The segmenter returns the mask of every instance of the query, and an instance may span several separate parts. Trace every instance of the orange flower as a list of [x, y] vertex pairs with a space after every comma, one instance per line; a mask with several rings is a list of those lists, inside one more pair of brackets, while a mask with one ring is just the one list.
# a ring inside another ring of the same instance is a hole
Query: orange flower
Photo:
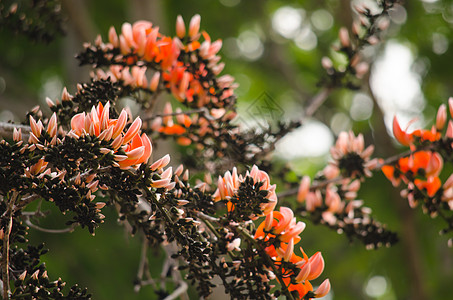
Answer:
[[329, 173], [336, 174], [340, 173], [340, 171], [346, 173], [348, 177], [359, 177], [364, 175], [370, 177], [372, 176], [371, 169], [376, 165], [376, 160], [369, 160], [374, 150], [373, 144], [365, 148], [365, 142], [362, 134], [360, 134], [356, 137], [352, 131], [346, 132], [342, 131], [338, 137], [335, 146], [329, 150], [334, 161], [329, 164], [330, 171], [326, 167], [325, 172], [327, 176]]
[[225, 174], [224, 177], [219, 176], [218, 181], [218, 187], [216, 191], [214, 192], [213, 197], [214, 201], [218, 201], [224, 199], [229, 199], [229, 197], [233, 196], [238, 189], [240, 184], [243, 180], [242, 176], [240, 177], [238, 176], [236, 167], [234, 167], [232, 172], [231, 174], [228, 170]]
[[48, 163], [42, 157], [39, 161], [30, 167], [28, 168], [26, 168], [25, 172], [27, 177], [35, 176], [46, 171]]
[[[218, 186], [217, 190], [213, 193], [213, 200], [218, 201], [224, 199], [229, 200], [230, 197], [234, 196], [239, 187], [240, 183], [244, 181], [246, 177], [251, 177], [255, 183], [261, 182], [262, 184], [259, 190], [267, 190], [269, 194], [265, 197], [270, 201], [266, 203], [262, 203], [261, 208], [264, 215], [269, 214], [274, 209], [277, 202], [277, 196], [275, 192], [276, 185], [270, 185], [270, 179], [267, 173], [258, 169], [258, 168], [255, 164], [251, 170], [246, 172], [245, 176], [237, 176], [237, 169], [233, 167], [233, 171], [232, 175], [228, 170], [223, 177], [219, 175], [218, 182]], [[234, 205], [229, 201], [227, 204], [228, 211], [232, 211], [234, 209]]]
[[291, 284], [291, 278], [289, 277], [284, 277], [283, 279], [284, 283], [288, 286], [288, 290], [291, 292], [293, 291], [297, 291], [299, 295], [299, 298], [297, 299], [303, 299], [306, 294], [310, 291], [313, 291], [313, 288], [310, 282], [309, 281], [305, 281], [303, 284], [302, 282], [297, 284]]
[[425, 182], [425, 180], [417, 179], [414, 180], [414, 183], [420, 191], [425, 189], [429, 197], [433, 197], [440, 188], [442, 184], [440, 179], [438, 178], [440, 177], [429, 176]]
[[118, 161], [120, 168], [124, 169], [134, 165], [138, 165], [142, 163], [146, 163], [148, 160], [152, 152], [152, 146], [150, 141], [146, 134], [143, 133], [142, 135], [136, 134], [130, 143], [126, 144], [126, 146], [124, 150], [126, 154], [127, 158], [124, 160]]
[[78, 138], [82, 135], [88, 135], [96, 136], [101, 140], [112, 141], [110, 145], [116, 153], [121, 146], [126, 155], [115, 155], [115, 158], [120, 168], [124, 169], [147, 162], [152, 152], [152, 147], [151, 142], [145, 134], [140, 135], [140, 130], [142, 123], [141, 118], [136, 118], [127, 131], [123, 134], [123, 130], [127, 122], [127, 112], [123, 110], [118, 119], [109, 119], [109, 109], [110, 105], [108, 101], [105, 107], [100, 102], [97, 107], [93, 107], [90, 113], [80, 113], [74, 116], [71, 120], [71, 130], [68, 135], [74, 138]]
[[417, 137], [421, 140], [419, 141], [428, 141], [433, 142], [439, 140], [441, 137], [441, 133], [437, 131], [435, 127], [433, 126], [431, 130], [427, 130], [421, 129], [415, 130], [410, 136]]
[[[439, 140], [441, 137], [441, 133], [437, 131], [436, 127], [434, 125], [431, 130], [419, 129], [415, 130], [411, 133], [407, 133], [406, 131], [402, 130], [396, 117], [396, 115], [393, 120], [393, 132], [395, 137], [398, 142], [405, 146], [413, 145], [414, 141], [419, 140], [420, 142], [424, 141], [428, 141], [433, 142]], [[438, 128], [442, 129], [445, 124], [446, 120], [446, 108], [441, 107], [439, 110], [438, 115], [436, 119], [436, 124]]]
[[[398, 176], [407, 182], [407, 178], [406, 174], [411, 174], [411, 176], [423, 175], [426, 176], [438, 176], [442, 170], [443, 166], [443, 160], [440, 154], [436, 152], [426, 151], [418, 151], [406, 157], [403, 157], [398, 160], [396, 167], [402, 175]], [[387, 165], [382, 167], [382, 170], [386, 176], [390, 180], [396, 180], [395, 175], [395, 167], [389, 166]]]
[[396, 117], [397, 116], [394, 116], [393, 121], [393, 132], [394, 136], [399, 143], [405, 146], [409, 146], [410, 145], [412, 141], [412, 137], [404, 131], [402, 130], [400, 125]]
[[401, 178], [398, 176], [399, 177], [395, 177], [395, 167], [388, 165], [384, 165], [381, 169], [385, 176], [391, 181], [393, 186], [397, 187], [400, 183], [401, 182]]
[[406, 157], [400, 158], [395, 166], [386, 165], [381, 168], [386, 177], [391, 181], [394, 186], [398, 186], [402, 180], [408, 185], [408, 189], [402, 191], [402, 195], [407, 198], [411, 207], [415, 207], [419, 197], [412, 191], [416, 187], [421, 191], [425, 190], [428, 197], [434, 197], [435, 195], [442, 185], [441, 181], [438, 176], [442, 170], [443, 166], [443, 160], [440, 154], [436, 152], [426, 151], [418, 151]]
[[[263, 222], [259, 226], [255, 234], [255, 239], [263, 239], [266, 241], [272, 238], [277, 238], [284, 243], [289, 243], [293, 238], [296, 244], [300, 241], [299, 234], [304, 230], [306, 226], [304, 222], [296, 222], [293, 212], [290, 208], [284, 207], [280, 207], [280, 211], [273, 211], [268, 214]], [[282, 250], [286, 251], [286, 247]], [[272, 245], [270, 249], [272, 249]]]
[[[115, 48], [120, 50], [121, 55], [115, 57], [116, 64], [112, 65], [107, 73], [99, 69], [94, 73], [98, 78], [105, 79], [109, 77], [114, 81], [121, 81], [126, 85], [146, 89], [155, 92], [159, 83], [159, 77], [162, 77], [164, 83], [178, 101], [191, 103], [197, 100], [196, 106], [200, 107], [212, 102], [223, 107], [223, 102], [233, 95], [233, 90], [237, 86], [230, 80], [232, 76], [223, 76], [218, 79], [214, 88], [211, 79], [207, 79], [209, 73], [217, 75], [223, 70], [225, 64], [219, 63], [220, 57], [217, 55], [223, 45], [220, 39], [213, 42], [208, 34], [203, 32], [204, 41], [200, 43], [200, 23], [201, 19], [199, 15], [195, 15], [191, 20], [187, 31], [182, 17], [178, 16], [176, 22], [176, 31], [177, 37], [173, 38], [160, 34], [157, 27], [153, 27], [151, 23], [146, 21], [138, 21], [133, 24], [123, 23], [119, 36], [113, 27], [110, 28], [108, 36], [109, 43], [105, 45], [100, 37], [96, 40], [96, 46], [103, 50]], [[147, 70], [140, 61], [159, 65], [151, 80], [148, 80], [145, 74]], [[190, 72], [187, 68], [187, 64], [179, 59], [182, 50], [185, 57], [190, 57], [191, 62]], [[193, 65], [197, 65], [197, 69], [193, 70]]]
[[[297, 222], [291, 209], [282, 206], [279, 211], [274, 211], [269, 213], [266, 218], [257, 228], [254, 238], [265, 242], [277, 240], [280, 241], [279, 247], [275, 248], [278, 243], [273, 242], [264, 249], [265, 253], [275, 262], [274, 266], [278, 269], [281, 269], [281, 275], [283, 280], [289, 291], [297, 291], [300, 299], [304, 298], [307, 293], [314, 290], [309, 280], [317, 279], [324, 270], [324, 259], [319, 251], [309, 258], [301, 247], [302, 258], [294, 253], [294, 245], [300, 241], [300, 233], [305, 229], [305, 223], [301, 222]], [[330, 283], [326, 283], [318, 288], [315, 294], [321, 297], [328, 293], [330, 289]], [[294, 272], [294, 269], [284, 268], [280, 266], [283, 261], [294, 264], [299, 271]]]
[[[172, 106], [168, 101], [164, 107], [163, 118], [159, 117], [155, 119], [152, 125], [152, 129], [166, 135], [182, 135], [187, 132], [187, 128], [191, 126], [192, 122], [191, 118], [187, 115], [182, 112], [180, 108], [176, 108], [176, 118], [177, 124], [174, 123]], [[191, 138], [184, 137], [178, 138], [178, 143], [182, 145], [191, 145]]]

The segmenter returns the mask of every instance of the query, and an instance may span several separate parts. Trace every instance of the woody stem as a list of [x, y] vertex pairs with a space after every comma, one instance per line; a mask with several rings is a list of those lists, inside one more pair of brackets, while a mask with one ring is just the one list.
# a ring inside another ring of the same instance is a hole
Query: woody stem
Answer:
[[6, 198], [7, 202], [6, 214], [4, 215], [7, 222], [5, 227], [3, 239], [2, 264], [2, 271], [3, 293], [3, 299], [9, 299], [10, 288], [9, 283], [9, 258], [10, 238], [10, 234], [12, 229], [13, 221], [13, 207], [18, 195], [15, 191], [10, 197], [9, 194]]

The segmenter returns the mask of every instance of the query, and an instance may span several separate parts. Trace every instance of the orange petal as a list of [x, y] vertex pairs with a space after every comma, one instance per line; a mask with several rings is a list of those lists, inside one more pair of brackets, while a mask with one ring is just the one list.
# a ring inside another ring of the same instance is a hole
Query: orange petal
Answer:
[[318, 287], [315, 293], [315, 297], [318, 298], [320, 298], [326, 296], [329, 292], [331, 288], [330, 282], [329, 279], [325, 279], [322, 284]]
[[396, 117], [396, 115], [393, 120], [393, 133], [397, 141], [401, 144], [405, 146], [409, 146], [411, 141], [411, 136], [402, 130], [400, 126]]
[[124, 137], [123, 144], [126, 144], [133, 139], [133, 138], [139, 131], [141, 127], [142, 123], [140, 117], [137, 117], [130, 127], [126, 133]]

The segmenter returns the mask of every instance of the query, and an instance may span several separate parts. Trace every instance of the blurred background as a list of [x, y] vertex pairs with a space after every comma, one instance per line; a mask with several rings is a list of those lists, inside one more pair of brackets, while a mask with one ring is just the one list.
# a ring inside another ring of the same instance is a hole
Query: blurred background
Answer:
[[[65, 85], [72, 94], [76, 91], [76, 83], [89, 81], [89, 68], [79, 66], [74, 56], [81, 51], [83, 42], [92, 41], [99, 32], [106, 41], [109, 27], [113, 25], [119, 31], [122, 23], [145, 19], [160, 27], [162, 33], [174, 36], [176, 15], [182, 15], [187, 24], [194, 14], [201, 14], [201, 29], [207, 31], [213, 40], [223, 39], [222, 58], [226, 65], [223, 74], [231, 74], [239, 84], [237, 91], [239, 112], [245, 126], [257, 126], [262, 119], [273, 119], [275, 115], [262, 115], [253, 108], [257, 100], [267, 99], [277, 107], [278, 118], [299, 119], [307, 101], [320, 90], [318, 83], [325, 73], [321, 65], [321, 58], [329, 55], [338, 65], [345, 59], [331, 48], [338, 43], [338, 29], [343, 26], [350, 28], [354, 15], [351, 4], [363, 2], [373, 5], [374, 1], [328, 0], [283, 1], [209, 0], [134, 0], [130, 1], [118, 0], [77, 1], [63, 0], [61, 4], [66, 34], [47, 44], [38, 43], [0, 27], [0, 121], [22, 122], [26, 112], [36, 105], [46, 106], [44, 97], [59, 98]], [[453, 36], [453, 0], [413, 0], [396, 7], [390, 15], [391, 23], [382, 43], [364, 49], [364, 56], [371, 60], [370, 74], [365, 77], [359, 90], [336, 89], [312, 118], [304, 121], [304, 125], [279, 142], [273, 160], [287, 162], [299, 175], [307, 174], [312, 176], [329, 161], [328, 152], [339, 132], [345, 130], [363, 133], [368, 144], [375, 143], [375, 157], [387, 157], [398, 152], [398, 147], [390, 138], [389, 123], [396, 113], [404, 128], [408, 121], [417, 116], [416, 126], [431, 126], [437, 107], [453, 95], [453, 50], [449, 47]], [[394, 247], [368, 251], [361, 243], [351, 243], [344, 237], [322, 226], [308, 225], [302, 236], [301, 245], [309, 255], [321, 250], [327, 264], [322, 278], [330, 278], [333, 290], [325, 299], [343, 300], [453, 299], [453, 252], [447, 245], [447, 238], [438, 234], [444, 224], [423, 214], [420, 209], [410, 210], [407, 203], [381, 174], [365, 182], [358, 196], [373, 210], [373, 216], [399, 235], [400, 241]], [[60, 277], [70, 286], [75, 283], [88, 287], [94, 299], [158, 299], [149, 287], [142, 288], [139, 293], [132, 292], [139, 262], [141, 243], [140, 237], [128, 237], [113, 210], [104, 209], [107, 221], [96, 232], [95, 238], [80, 228], [69, 234], [53, 235], [30, 229], [29, 239], [34, 243], [44, 242], [51, 251], [44, 257], [51, 278]], [[55, 212], [39, 224], [46, 228], [62, 228], [67, 218]], [[164, 253], [150, 253], [152, 275], [160, 274]], [[171, 155], [177, 162], [178, 152]], [[191, 291], [191, 300], [198, 297]]]

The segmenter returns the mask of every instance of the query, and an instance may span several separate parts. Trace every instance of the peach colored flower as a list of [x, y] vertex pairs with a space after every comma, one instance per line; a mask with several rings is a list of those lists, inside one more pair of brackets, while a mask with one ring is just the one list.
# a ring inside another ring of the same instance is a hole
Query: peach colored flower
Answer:
[[[93, 75], [101, 79], [106, 79], [110, 77], [112, 81], [119, 81], [134, 88], [148, 89], [149, 91], [156, 92], [160, 82], [164, 83], [165, 87], [169, 89], [176, 99], [182, 102], [194, 103], [198, 108], [211, 103], [224, 107], [224, 101], [231, 101], [230, 97], [233, 97], [233, 90], [238, 86], [233, 83], [231, 75], [219, 77], [215, 86], [211, 81], [209, 74], [219, 75], [224, 67], [224, 63], [219, 63], [221, 57], [217, 55], [222, 46], [221, 40], [212, 41], [207, 33], [203, 32], [204, 41], [200, 44], [200, 15], [195, 15], [191, 20], [187, 31], [182, 17], [178, 16], [176, 22], [176, 29], [177, 37], [173, 38], [160, 34], [157, 27], [153, 27], [151, 23], [146, 21], [138, 21], [133, 24], [124, 23], [121, 28], [121, 33], [118, 35], [112, 26], [109, 30], [109, 43], [103, 44], [101, 39], [97, 39], [95, 44], [103, 50], [119, 48], [121, 55], [117, 55], [113, 60], [119, 64], [113, 64], [108, 71], [96, 70]], [[146, 78], [147, 69], [144, 65], [148, 63], [160, 65], [154, 71], [151, 79]], [[179, 60], [181, 52], [193, 62], [197, 69], [188, 68], [187, 63]], [[186, 33], [190, 39], [186, 39]]]
[[325, 279], [322, 284], [318, 287], [315, 293], [315, 298], [321, 298], [327, 295], [329, 292], [331, 288], [330, 282], [329, 279]]
[[286, 207], [280, 207], [280, 211], [273, 211], [266, 215], [266, 219], [259, 225], [255, 234], [255, 239], [261, 239], [268, 240], [271, 238], [277, 238], [284, 243], [288, 243], [290, 240], [294, 239], [296, 244], [300, 239], [299, 234], [304, 230], [306, 226], [304, 222], [297, 222], [291, 209]]
[[[228, 200], [235, 194], [238, 189], [240, 184], [244, 181], [246, 177], [251, 177], [255, 183], [261, 182], [262, 184], [259, 190], [267, 190], [269, 194], [265, 197], [270, 201], [267, 203], [262, 203], [261, 208], [264, 215], [269, 214], [275, 207], [277, 203], [277, 196], [275, 192], [276, 185], [270, 185], [270, 179], [267, 173], [258, 169], [258, 168], [255, 164], [251, 170], [246, 172], [245, 176], [238, 176], [236, 168], [233, 168], [233, 174], [227, 171], [223, 177], [219, 175], [218, 181], [218, 185], [216, 190], [213, 195], [213, 200], [218, 201], [224, 199]], [[233, 203], [229, 202], [227, 204], [228, 211], [232, 211], [234, 208]]]
[[83, 135], [87, 135], [97, 136], [100, 140], [111, 141], [111, 146], [116, 153], [120, 147], [125, 152], [125, 156], [116, 154], [115, 158], [119, 167], [124, 169], [147, 162], [152, 152], [152, 147], [151, 142], [145, 133], [140, 135], [140, 131], [142, 123], [138, 117], [124, 134], [123, 131], [127, 122], [127, 112], [123, 110], [118, 119], [109, 119], [109, 109], [110, 105], [108, 101], [104, 108], [100, 102], [97, 107], [93, 107], [90, 113], [80, 113], [74, 116], [71, 120], [71, 131], [67, 135], [77, 138]]
[[30, 167], [25, 169], [26, 176], [29, 177], [38, 175], [46, 171], [48, 163], [42, 158], [36, 163]]
[[[347, 174], [347, 176], [352, 178], [359, 177], [364, 175], [370, 177], [372, 174], [370, 168], [375, 165], [375, 161], [370, 159], [375, 147], [371, 145], [366, 148], [365, 147], [364, 139], [362, 134], [360, 134], [356, 137], [352, 131], [348, 132], [341, 132], [338, 137], [335, 146], [330, 149], [330, 151], [333, 161], [330, 165], [336, 168], [340, 171]], [[332, 173], [335, 170], [331, 170]]]

